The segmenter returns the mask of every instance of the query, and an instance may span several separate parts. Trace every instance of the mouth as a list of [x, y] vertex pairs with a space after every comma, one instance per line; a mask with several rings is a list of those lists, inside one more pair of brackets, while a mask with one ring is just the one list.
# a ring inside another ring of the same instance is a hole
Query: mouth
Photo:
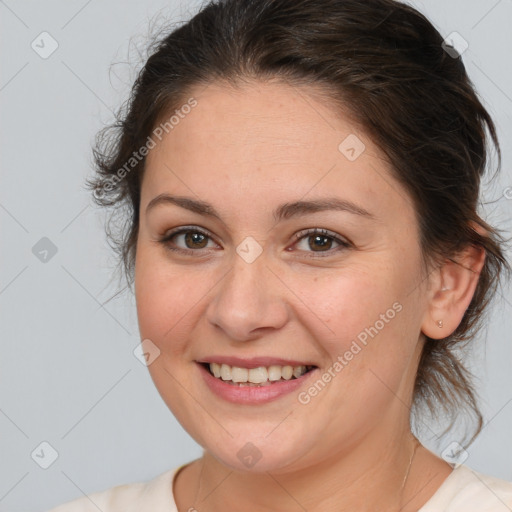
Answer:
[[297, 380], [317, 368], [317, 366], [311, 365], [279, 365], [261, 366], [250, 368], [229, 365], [224, 363], [208, 362], [198, 362], [213, 378], [236, 387], [261, 387], [270, 386], [282, 382]]

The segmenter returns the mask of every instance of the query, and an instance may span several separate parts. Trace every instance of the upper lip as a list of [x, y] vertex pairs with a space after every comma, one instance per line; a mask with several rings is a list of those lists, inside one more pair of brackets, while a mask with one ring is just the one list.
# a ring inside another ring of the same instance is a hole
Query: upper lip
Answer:
[[266, 357], [242, 358], [231, 356], [208, 356], [196, 361], [199, 363], [211, 363], [224, 364], [248, 369], [260, 367], [267, 367], [275, 365], [280, 366], [316, 366], [311, 363], [302, 361], [271, 357]]

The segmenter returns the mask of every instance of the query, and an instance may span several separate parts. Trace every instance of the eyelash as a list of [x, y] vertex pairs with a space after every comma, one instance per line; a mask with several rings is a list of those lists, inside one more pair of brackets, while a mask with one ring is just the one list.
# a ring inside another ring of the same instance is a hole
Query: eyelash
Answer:
[[[317, 228], [313, 228], [300, 231], [293, 236], [297, 243], [304, 238], [314, 235], [321, 235], [330, 238], [340, 245], [339, 247], [325, 251], [313, 252], [314, 256], [306, 256], [310, 258], [321, 258], [331, 256], [335, 253], [352, 247], [352, 244], [346, 240], [327, 230]], [[171, 239], [180, 234], [189, 233], [199, 233], [211, 239], [209, 234], [201, 229], [193, 226], [185, 226], [172, 231], [159, 240], [168, 250], [174, 251], [186, 255], [191, 255], [200, 251], [200, 249], [187, 249], [172, 247], [170, 244]]]

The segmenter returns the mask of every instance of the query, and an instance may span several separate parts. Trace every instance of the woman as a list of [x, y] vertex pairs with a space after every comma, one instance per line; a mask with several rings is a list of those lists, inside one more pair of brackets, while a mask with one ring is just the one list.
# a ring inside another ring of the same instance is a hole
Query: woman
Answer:
[[[423, 422], [426, 413], [473, 416], [476, 436], [483, 423], [468, 373], [455, 355], [462, 343], [473, 338], [503, 271], [510, 271], [499, 232], [478, 216], [479, 185], [486, 166], [486, 130], [499, 151], [494, 125], [472, 88], [461, 59], [420, 12], [392, 0], [229, 0], [206, 5], [194, 18], [162, 40], [136, 80], [127, 112], [112, 138], [107, 131], [95, 152], [99, 174], [90, 184], [100, 205], [128, 206], [131, 213], [120, 247], [129, 282], [134, 284], [142, 346], [151, 376], [162, 398], [186, 430], [204, 449], [204, 457], [162, 474], [150, 482], [119, 486], [57, 507], [54, 512], [85, 510], [217, 511], [222, 510], [462, 512], [512, 510], [512, 483], [484, 475], [432, 453], [412, 434], [411, 417]], [[463, 448], [464, 439], [450, 444], [449, 451]]]

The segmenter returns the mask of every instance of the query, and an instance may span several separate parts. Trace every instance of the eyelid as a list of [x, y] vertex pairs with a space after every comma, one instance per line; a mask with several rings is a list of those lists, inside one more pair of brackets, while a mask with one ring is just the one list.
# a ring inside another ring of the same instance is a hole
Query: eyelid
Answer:
[[[203, 235], [214, 242], [219, 245], [209, 231], [203, 228], [193, 225], [188, 226], [181, 226], [171, 230], [166, 231], [164, 235], [158, 240], [165, 245], [175, 236], [178, 235], [188, 233], [188, 232], [199, 233]], [[199, 252], [199, 250], [178, 248], [177, 247], [176, 251], [191, 252]]]
[[305, 258], [325, 258], [336, 255], [341, 252], [354, 247], [354, 244], [346, 238], [331, 231], [324, 228], [318, 228], [307, 228], [300, 231], [293, 235], [297, 243], [303, 239], [307, 238], [309, 236], [318, 235], [327, 237], [333, 239], [339, 246], [335, 248], [324, 251], [314, 252], [316, 251], [304, 251], [306, 255]]
[[193, 225], [187, 226], [180, 226], [176, 228], [166, 231], [163, 236], [164, 239], [168, 239], [177, 234], [181, 234], [183, 232], [197, 232], [209, 237], [213, 239], [210, 232], [198, 226]]
[[349, 240], [336, 233], [331, 231], [324, 228], [306, 228], [294, 234], [293, 237], [297, 240], [299, 240], [307, 235], [312, 235], [317, 234], [326, 236], [334, 239], [341, 243], [352, 244]]
[[[299, 251], [310, 255], [305, 258], [319, 258], [331, 256], [342, 250], [345, 250], [354, 246], [352, 242], [344, 237], [324, 228], [313, 227], [315, 228], [306, 228], [301, 230], [293, 235], [295, 241], [294, 245], [308, 236], [317, 235], [325, 236], [332, 239], [340, 246], [326, 251]], [[210, 249], [205, 248], [201, 249], [193, 249], [170, 247], [168, 243], [175, 236], [190, 232], [199, 233], [218, 244], [208, 230], [194, 225], [181, 226], [166, 232], [158, 241], [163, 244], [170, 250], [184, 254], [200, 253]]]

